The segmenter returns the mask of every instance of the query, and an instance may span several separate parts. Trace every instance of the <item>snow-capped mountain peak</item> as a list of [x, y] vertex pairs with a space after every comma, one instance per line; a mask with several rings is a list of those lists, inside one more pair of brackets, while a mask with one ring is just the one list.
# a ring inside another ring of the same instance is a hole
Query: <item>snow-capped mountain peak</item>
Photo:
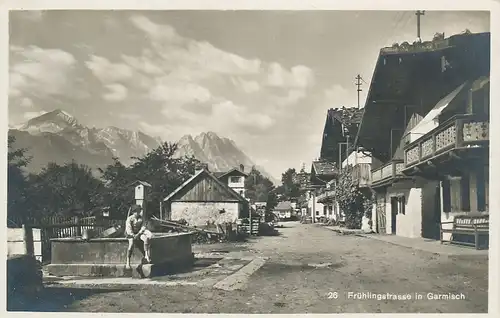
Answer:
[[60, 109], [56, 109], [56, 110], [49, 112], [37, 117], [31, 119], [19, 128], [23, 130], [27, 131], [33, 134], [38, 134], [47, 132], [52, 133], [57, 133], [69, 128], [77, 128], [81, 127], [75, 117], [68, 113]]
[[[73, 116], [63, 110], [55, 110], [30, 120], [18, 129], [13, 128], [11, 133], [19, 136], [19, 147], [35, 149], [37, 153], [30, 154], [40, 162], [36, 163], [40, 168], [46, 164], [45, 159], [55, 162], [64, 161], [71, 159], [80, 159], [82, 164], [87, 164], [86, 160], [92, 160], [92, 166], [101, 167], [112, 162], [112, 157], [118, 157], [123, 164], [128, 165], [136, 161], [131, 157], [142, 157], [159, 146], [163, 142], [158, 138], [152, 137], [139, 131], [133, 131], [113, 126], [102, 128], [89, 128], [80, 124]], [[178, 148], [176, 156], [193, 156], [202, 162], [207, 163], [212, 171], [226, 171], [244, 165], [245, 171], [249, 171], [255, 164], [244, 152], [240, 150], [234, 141], [228, 138], [219, 137], [215, 132], [204, 132], [194, 137], [190, 135], [185, 135], [177, 142]], [[259, 169], [260, 172], [275, 182], [265, 171]], [[51, 148], [55, 144], [50, 140], [57, 140], [58, 148]], [[41, 145], [47, 143], [46, 147]]]

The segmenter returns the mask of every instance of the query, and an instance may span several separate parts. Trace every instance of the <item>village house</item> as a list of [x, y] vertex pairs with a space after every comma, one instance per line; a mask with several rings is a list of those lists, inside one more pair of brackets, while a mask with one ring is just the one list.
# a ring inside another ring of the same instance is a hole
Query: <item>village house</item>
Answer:
[[472, 34], [467, 33], [429, 42], [398, 45], [380, 51], [367, 98], [362, 121], [355, 142], [356, 147], [362, 147], [373, 157], [371, 186], [377, 195], [372, 214], [372, 231], [414, 238], [419, 237], [439, 239], [441, 222], [450, 220], [456, 215], [476, 211], [487, 211], [488, 165], [488, 134], [490, 33]]
[[[349, 155], [353, 148], [353, 142], [357, 132], [362, 116], [362, 110], [355, 108], [342, 108], [328, 109], [324, 128], [320, 156], [320, 160], [332, 163], [334, 167], [342, 167], [341, 163], [344, 162], [354, 165], [362, 161]], [[328, 180], [323, 185], [319, 192], [317, 199], [322, 211], [322, 216], [329, 219], [340, 220], [342, 217], [338, 204], [335, 200], [335, 188], [339, 171], [337, 171], [334, 178]]]
[[305, 169], [305, 164], [302, 164], [301, 170], [296, 174], [294, 182], [299, 184], [300, 195], [297, 201], [297, 208], [299, 211], [301, 217], [305, 218], [308, 214], [308, 197], [307, 195], [309, 191], [310, 183], [310, 174]]
[[[192, 226], [204, 226], [211, 224], [236, 223], [237, 219], [248, 218], [250, 209], [248, 200], [243, 197], [240, 193], [240, 183], [235, 182], [223, 183], [234, 174], [241, 177], [241, 173], [236, 173], [232, 169], [229, 176], [228, 174], [221, 175], [221, 179], [218, 178], [205, 167], [202, 167], [190, 178], [164, 199], [165, 207], [167, 214], [167, 219], [176, 220], [184, 219]], [[238, 185], [234, 189], [228, 185]]]
[[274, 214], [278, 216], [280, 220], [290, 220], [294, 212], [294, 209], [291, 202], [289, 201], [280, 201], [274, 210]]
[[238, 168], [234, 168], [226, 172], [214, 172], [213, 174], [222, 182], [238, 193], [243, 197], [246, 198], [245, 183], [245, 179], [249, 176], [244, 171], [244, 166], [240, 164], [239, 170]]
[[321, 217], [330, 218], [334, 215], [333, 204], [330, 209], [329, 209], [327, 204], [323, 203], [322, 196], [324, 196], [326, 187], [338, 176], [338, 170], [334, 163], [324, 160], [317, 160], [312, 163], [310, 177], [310, 186], [306, 194], [307, 204], [307, 214], [311, 217], [313, 222], [317, 222]]

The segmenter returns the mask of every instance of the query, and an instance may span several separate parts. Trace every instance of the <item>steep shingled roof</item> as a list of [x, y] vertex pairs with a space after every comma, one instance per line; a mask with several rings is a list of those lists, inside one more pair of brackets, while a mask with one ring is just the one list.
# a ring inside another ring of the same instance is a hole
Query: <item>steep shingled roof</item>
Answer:
[[281, 203], [280, 201], [274, 210], [279, 211], [286, 211], [293, 210], [293, 208], [290, 201], [282, 201]]
[[199, 175], [205, 174], [209, 178], [210, 178], [220, 186], [228, 193], [236, 199], [242, 202], [247, 202], [247, 200], [234, 190], [226, 184], [222, 183], [214, 174], [205, 169], [201, 169], [190, 178], [187, 180], [175, 190], [162, 200], [165, 201], [170, 201], [178, 193], [183, 189], [188, 186], [192, 183], [197, 181]]
[[335, 164], [331, 162], [325, 161], [313, 161], [312, 166], [317, 176], [318, 175], [334, 175], [338, 172], [337, 171]]
[[363, 109], [341, 107], [343, 108], [338, 108], [330, 109], [329, 112], [333, 118], [335, 118], [343, 124], [346, 125], [353, 125], [358, 124], [361, 122], [363, 114]]

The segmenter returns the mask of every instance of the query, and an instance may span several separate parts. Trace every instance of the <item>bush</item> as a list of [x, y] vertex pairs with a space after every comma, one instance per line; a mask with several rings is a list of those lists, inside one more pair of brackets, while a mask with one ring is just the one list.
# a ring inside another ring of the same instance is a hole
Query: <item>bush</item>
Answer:
[[352, 166], [349, 165], [341, 171], [338, 184], [336, 188], [335, 196], [340, 208], [345, 216], [345, 224], [347, 229], [360, 229], [362, 225], [362, 220], [363, 216], [367, 217], [371, 219], [371, 211], [374, 197], [369, 190], [360, 189], [353, 181], [352, 176]]

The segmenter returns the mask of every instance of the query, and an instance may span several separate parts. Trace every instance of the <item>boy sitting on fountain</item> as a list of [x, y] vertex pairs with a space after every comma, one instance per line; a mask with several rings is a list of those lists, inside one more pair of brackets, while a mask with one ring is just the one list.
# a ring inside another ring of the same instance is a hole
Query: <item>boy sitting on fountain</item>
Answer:
[[150, 241], [152, 237], [152, 233], [146, 229], [144, 217], [141, 206], [135, 204], [131, 206], [130, 215], [126, 220], [125, 233], [129, 243], [127, 253], [127, 259], [126, 268], [131, 269], [130, 262], [133, 250], [135, 244], [141, 244], [141, 240], [143, 242], [145, 258], [147, 263], [151, 263], [150, 252]]

